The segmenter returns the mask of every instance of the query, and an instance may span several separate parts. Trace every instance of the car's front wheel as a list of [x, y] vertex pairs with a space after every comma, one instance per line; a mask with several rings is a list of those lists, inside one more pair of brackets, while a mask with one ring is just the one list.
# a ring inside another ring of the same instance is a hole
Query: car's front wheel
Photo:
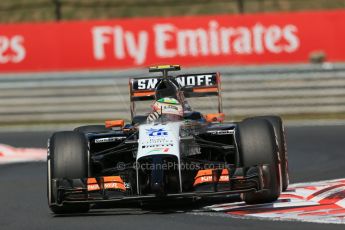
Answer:
[[243, 195], [243, 199], [247, 204], [260, 203], [268, 203], [277, 200], [281, 192], [281, 178], [278, 155], [278, 148], [273, 128], [271, 124], [266, 119], [251, 119], [245, 120], [239, 123], [236, 132], [238, 136], [238, 144], [241, 160], [244, 167], [249, 168], [247, 174], [254, 170], [253, 166], [262, 165], [267, 165], [266, 179], [268, 179], [268, 188], [262, 191], [245, 193]]
[[288, 161], [288, 157], [286, 141], [284, 128], [282, 119], [278, 116], [274, 116], [270, 115], [272, 116], [261, 116], [256, 118], [260, 118], [265, 119], [270, 122], [274, 129], [277, 140], [281, 165], [282, 179], [282, 191], [286, 191], [288, 187], [289, 183], [289, 178]]
[[48, 203], [50, 208], [55, 214], [76, 213], [83, 213], [89, 211], [89, 204], [63, 205], [57, 204], [57, 189], [52, 182], [52, 179], [65, 178], [69, 179], [88, 178], [88, 163], [89, 157], [88, 144], [84, 135], [81, 133], [73, 131], [66, 131], [64, 132], [57, 132], [52, 135], [48, 143], [48, 162], [47, 160], [48, 168]]

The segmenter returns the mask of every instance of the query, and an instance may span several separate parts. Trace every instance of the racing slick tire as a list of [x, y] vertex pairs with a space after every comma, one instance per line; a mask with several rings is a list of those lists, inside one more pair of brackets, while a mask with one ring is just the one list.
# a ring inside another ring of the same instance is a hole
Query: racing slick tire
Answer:
[[86, 126], [81, 126], [74, 129], [74, 131], [86, 134], [86, 133], [97, 132], [107, 132], [112, 129], [107, 128], [103, 125], [88, 125]]
[[274, 129], [278, 144], [279, 154], [280, 159], [281, 163], [282, 181], [282, 191], [286, 191], [288, 187], [289, 183], [288, 159], [287, 148], [285, 134], [284, 128], [282, 120], [279, 116], [260, 116], [256, 118], [260, 118], [265, 119], [270, 122]]
[[88, 160], [89, 156], [88, 145], [84, 134], [73, 131], [65, 131], [63, 132], [58, 132], [53, 134], [49, 141], [48, 148], [48, 203], [51, 210], [56, 214], [79, 213], [84, 213], [89, 211], [89, 204], [77, 204], [69, 205], [65, 204], [61, 206], [55, 204], [57, 199], [54, 194], [57, 194], [56, 187], [52, 185], [52, 178], [68, 178], [72, 179], [81, 178], [88, 178]]
[[253, 168], [253, 166], [262, 165], [268, 165], [269, 172], [267, 173], [268, 189], [255, 192], [250, 192], [242, 194], [242, 199], [248, 204], [269, 203], [277, 200], [281, 192], [281, 177], [278, 154], [278, 148], [273, 128], [269, 121], [262, 119], [252, 118], [254, 119], [247, 119], [239, 123], [237, 132], [239, 145], [240, 156], [243, 166], [249, 168], [247, 175]]

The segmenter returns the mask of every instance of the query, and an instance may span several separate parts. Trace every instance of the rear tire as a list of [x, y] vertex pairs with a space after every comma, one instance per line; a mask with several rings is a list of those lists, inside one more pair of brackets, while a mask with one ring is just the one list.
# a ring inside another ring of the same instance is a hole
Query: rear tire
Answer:
[[280, 176], [278, 153], [278, 149], [273, 127], [266, 119], [247, 119], [239, 123], [238, 128], [236, 132], [238, 136], [238, 143], [241, 161], [244, 167], [250, 168], [251, 167], [264, 164], [269, 166], [269, 178], [267, 178], [269, 182], [269, 189], [257, 192], [244, 193], [242, 198], [247, 204], [264, 203], [269, 203], [277, 200], [281, 192]]
[[58, 193], [52, 184], [52, 179], [57, 178], [67, 178], [71, 179], [86, 178], [88, 177], [88, 162], [89, 158], [88, 145], [84, 134], [72, 131], [66, 131], [64, 132], [58, 132], [53, 134], [49, 141], [48, 149], [49, 153], [48, 158], [48, 203], [50, 208], [55, 214], [78, 213], [84, 213], [89, 211], [89, 204], [64, 205], [60, 206], [55, 204], [57, 198], [53, 195]]
[[86, 126], [81, 126], [74, 129], [74, 131], [86, 134], [89, 133], [95, 132], [98, 133], [103, 132], [107, 132], [112, 129], [107, 128], [103, 125], [88, 125]]

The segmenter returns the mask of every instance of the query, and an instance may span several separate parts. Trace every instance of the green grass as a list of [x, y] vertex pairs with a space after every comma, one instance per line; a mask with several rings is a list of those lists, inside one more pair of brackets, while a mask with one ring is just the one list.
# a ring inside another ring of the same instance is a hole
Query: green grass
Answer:
[[[104, 19], [113, 18], [136, 17], [162, 16], [165, 17], [183, 15], [220, 14], [230, 14], [239, 13], [239, 9], [237, 0], [124, 0], [61, 0], [61, 15], [63, 20], [88, 19]], [[0, 22], [4, 23], [30, 21], [53, 21], [56, 17], [54, 0], [0, 0]], [[331, 9], [345, 8], [345, 0], [244, 0], [244, 13], [280, 11], [297, 11], [308, 10]]]

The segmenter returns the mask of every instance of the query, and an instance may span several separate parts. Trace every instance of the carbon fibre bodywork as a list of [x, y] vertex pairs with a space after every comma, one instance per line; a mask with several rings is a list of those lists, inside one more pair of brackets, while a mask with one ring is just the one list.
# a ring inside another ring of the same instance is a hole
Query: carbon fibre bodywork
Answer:
[[[106, 132], [92, 132], [85, 135], [88, 141], [90, 158], [89, 167], [89, 177], [96, 178], [100, 189], [96, 191], [90, 191], [88, 178], [53, 178], [51, 186], [56, 193], [55, 205], [78, 203], [104, 203], [137, 202], [166, 199], [197, 198], [208, 196], [222, 195], [258, 191], [267, 189], [267, 175], [268, 171], [265, 165], [253, 165], [252, 169], [242, 167], [236, 143], [236, 123], [215, 124], [211, 123], [191, 121], [186, 121], [181, 124], [179, 137], [181, 153], [180, 162], [174, 155], [166, 154], [154, 154], [147, 157], [137, 158], [139, 143], [139, 133], [136, 127], [120, 130], [110, 130]], [[124, 190], [114, 188], [107, 189], [102, 178], [114, 175], [120, 176], [125, 186]], [[203, 170], [210, 170], [209, 179], [204, 181], [206, 183], [195, 184], [198, 173]], [[221, 173], [224, 168], [227, 172], [226, 180], [220, 181]], [[158, 189], [153, 186], [158, 183]]]

